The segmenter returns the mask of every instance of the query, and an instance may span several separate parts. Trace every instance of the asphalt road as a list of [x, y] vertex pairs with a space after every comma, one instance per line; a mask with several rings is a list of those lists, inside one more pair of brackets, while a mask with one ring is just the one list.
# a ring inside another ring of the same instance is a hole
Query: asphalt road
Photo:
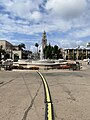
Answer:
[[37, 73], [35, 72], [16, 72], [10, 71], [12, 72], [5, 71], [7, 72], [3, 71], [3, 73], [1, 70], [0, 75], [0, 120], [43, 120], [44, 118], [44, 94], [43, 87], [41, 79]]
[[[45, 106], [44, 99], [45, 101], [44, 94], [44, 90], [42, 81], [40, 77], [36, 71], [0, 71], [0, 120], [44, 120], [45, 118]], [[65, 70], [41, 70], [41, 72], [47, 80], [51, 94], [54, 110], [55, 120], [90, 120], [90, 66], [85, 65], [85, 69], [79, 71]]]

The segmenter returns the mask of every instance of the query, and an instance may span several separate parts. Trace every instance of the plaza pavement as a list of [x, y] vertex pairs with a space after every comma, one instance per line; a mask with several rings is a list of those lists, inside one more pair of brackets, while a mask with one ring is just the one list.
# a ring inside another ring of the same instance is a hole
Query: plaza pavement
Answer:
[[[42, 82], [39, 76], [36, 71], [2, 71], [4, 70], [0, 71], [0, 120], [44, 120], [45, 118], [45, 113], [44, 94], [44, 90]], [[90, 120], [90, 65], [86, 65], [88, 64], [86, 62], [82, 62], [82, 69], [77, 71], [67, 70], [59, 70], [55, 69], [51, 70], [40, 70], [41, 72], [45, 77], [48, 83], [50, 90], [52, 98], [54, 108], [55, 120]]]

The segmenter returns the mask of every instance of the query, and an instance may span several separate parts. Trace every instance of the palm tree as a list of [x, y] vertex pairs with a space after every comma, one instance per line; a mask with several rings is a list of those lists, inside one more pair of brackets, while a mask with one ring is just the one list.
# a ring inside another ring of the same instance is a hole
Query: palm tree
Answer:
[[37, 47], [37, 54], [38, 52], [38, 48], [39, 44], [37, 43], [35, 43], [35, 47]]
[[19, 49], [19, 50], [23, 50], [23, 47], [25, 49], [26, 48], [24, 43], [22, 43], [18, 45]]

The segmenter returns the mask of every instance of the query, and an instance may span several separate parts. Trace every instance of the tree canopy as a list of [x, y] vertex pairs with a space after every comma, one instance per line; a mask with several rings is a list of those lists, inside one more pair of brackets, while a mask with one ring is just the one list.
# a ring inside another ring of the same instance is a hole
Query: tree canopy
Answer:
[[18, 45], [19, 49], [19, 50], [23, 50], [23, 47], [25, 49], [26, 48], [24, 43], [22, 43]]
[[47, 59], [57, 59], [62, 58], [62, 54], [61, 50], [57, 45], [53, 46], [50, 45], [50, 42], [49, 45], [46, 46], [43, 51], [44, 55], [44, 58]]
[[38, 52], [38, 48], [39, 44], [37, 43], [35, 43], [35, 47], [37, 47], [37, 54]]

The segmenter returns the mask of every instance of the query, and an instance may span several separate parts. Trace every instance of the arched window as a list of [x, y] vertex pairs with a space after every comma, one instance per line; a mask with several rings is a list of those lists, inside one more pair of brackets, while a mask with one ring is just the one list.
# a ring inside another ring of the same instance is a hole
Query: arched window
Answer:
[[16, 52], [14, 55], [14, 61], [17, 62], [19, 58], [19, 56]]

